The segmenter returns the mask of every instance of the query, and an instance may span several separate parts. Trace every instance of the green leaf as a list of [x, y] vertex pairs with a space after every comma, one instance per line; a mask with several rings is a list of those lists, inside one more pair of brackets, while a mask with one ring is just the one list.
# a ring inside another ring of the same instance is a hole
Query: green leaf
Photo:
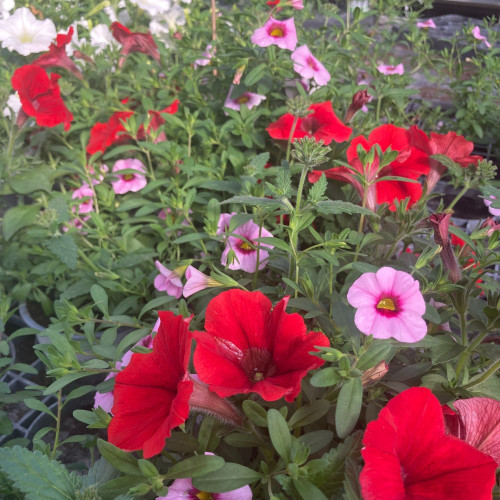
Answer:
[[70, 475], [64, 466], [56, 461], [52, 461], [45, 455], [38, 451], [32, 452], [19, 446], [15, 446], [12, 448], [0, 448], [0, 468], [13, 482], [15, 487], [25, 494], [25, 500], [73, 500], [75, 496], [74, 486]]
[[296, 411], [291, 417], [288, 424], [292, 429], [296, 427], [302, 427], [310, 424], [320, 419], [327, 413], [331, 406], [330, 402], [324, 399], [320, 399], [303, 406]]
[[388, 361], [392, 358], [391, 351], [397, 350], [389, 343], [383, 341], [379, 343], [375, 343], [370, 346], [368, 350], [363, 353], [356, 364], [356, 368], [362, 371], [364, 371], [377, 365], [382, 360]]
[[21, 228], [34, 224], [40, 209], [37, 205], [24, 205], [11, 208], [3, 215], [2, 230], [5, 239], [8, 240]]
[[208, 236], [207, 235], [206, 233], [190, 233], [192, 234], [187, 234], [182, 236], [178, 238], [173, 241], [174, 244], [181, 244], [204, 239]]
[[239, 464], [233, 463], [225, 463], [221, 468], [206, 476], [203, 476], [193, 479], [193, 486], [198, 489], [204, 491], [216, 493], [222, 493], [229, 492], [256, 481], [262, 478], [262, 474]]
[[47, 192], [51, 192], [52, 183], [49, 178], [50, 172], [46, 167], [38, 167], [25, 172], [23, 172], [14, 176], [9, 179], [9, 185], [16, 193], [23, 194], [28, 194], [38, 190], [42, 190]]
[[269, 161], [270, 155], [268, 152], [263, 152], [265, 153], [261, 153], [253, 158], [250, 163], [253, 166], [257, 169], [263, 169], [268, 161]]
[[313, 184], [309, 191], [308, 196], [308, 201], [314, 204], [320, 202], [322, 198], [325, 194], [327, 187], [327, 180], [325, 175], [323, 172], [317, 182]]
[[437, 325], [441, 325], [441, 321], [440, 316], [436, 309], [433, 307], [428, 303], [426, 303], [426, 310], [424, 315], [423, 316], [424, 319], [433, 323]]
[[0, 435], [4, 435], [7, 436], [11, 434], [13, 430], [13, 425], [8, 415], [5, 411], [0, 411]]
[[137, 459], [130, 454], [125, 452], [108, 442], [98, 438], [97, 443], [99, 451], [105, 460], [115, 467], [119, 471], [129, 475], [141, 476], [142, 474], [139, 468]]
[[286, 242], [278, 238], [272, 237], [259, 237], [261, 238], [256, 238], [254, 241], [274, 246], [276, 248], [278, 248], [290, 254], [292, 253], [292, 249], [291, 248]]
[[224, 466], [224, 460], [222, 457], [207, 455], [198, 455], [186, 459], [173, 465], [164, 476], [164, 477], [169, 479], [192, 478], [201, 476], [212, 473]]
[[348, 436], [356, 424], [361, 410], [362, 402], [362, 391], [363, 393], [361, 378], [353, 378], [348, 380], [343, 384], [338, 397], [335, 415], [335, 423], [338, 436], [342, 439]]
[[148, 302], [142, 309], [139, 314], [138, 319], [139, 319], [147, 312], [153, 309], [156, 309], [174, 300], [176, 300], [175, 297], [166, 295], [161, 297], [157, 297]]
[[197, 450], [200, 446], [198, 440], [194, 437], [189, 434], [183, 432], [177, 431], [172, 432], [170, 437], [166, 439], [165, 447], [170, 451], [186, 453], [191, 453]]
[[333, 432], [326, 430], [317, 430], [305, 434], [299, 437], [298, 441], [305, 444], [309, 449], [311, 455], [328, 446], [328, 444], [332, 441], [333, 437]]
[[449, 228], [449, 232], [454, 235], [458, 237], [464, 241], [471, 247], [474, 252], [476, 251], [476, 246], [475, 242], [471, 239], [469, 235], [457, 227], [450, 224]]
[[270, 439], [275, 449], [287, 465], [291, 460], [291, 452], [292, 442], [290, 432], [286, 421], [279, 411], [275, 409], [270, 409], [268, 412], [267, 417]]
[[70, 373], [61, 377], [52, 383], [48, 388], [44, 390], [43, 395], [53, 394], [70, 383], [86, 376], [92, 375], [92, 373], [83, 373], [79, 372], [77, 373]]
[[106, 291], [99, 285], [95, 284], [91, 286], [90, 292], [91, 296], [95, 304], [100, 310], [104, 314], [105, 318], [109, 316], [108, 307], [108, 297]]
[[262, 427], [267, 427], [267, 413], [265, 409], [256, 402], [251, 400], [247, 400], [242, 403], [242, 408], [246, 416], [256, 425]]
[[49, 415], [56, 420], [57, 420], [57, 418], [54, 414], [48, 407], [48, 406], [41, 401], [34, 398], [28, 398], [23, 401], [23, 402], [27, 407], [47, 414]]
[[328, 500], [326, 496], [322, 492], [322, 491], [313, 484], [306, 479], [302, 477], [293, 478], [293, 483], [295, 487], [301, 496], [302, 500]]
[[261, 63], [256, 67], [249, 72], [244, 81], [245, 87], [251, 87], [263, 78], [268, 73], [268, 68], [266, 63]]
[[457, 342], [452, 338], [448, 336], [440, 335], [442, 336], [434, 337], [439, 341], [436, 345], [431, 348], [431, 359], [434, 364], [443, 363], [452, 360], [456, 358], [464, 351], [465, 347]]
[[49, 209], [55, 210], [57, 214], [57, 222], [59, 223], [66, 222], [70, 220], [70, 213], [67, 201], [62, 195], [55, 195], [50, 201], [48, 205]]
[[338, 373], [338, 368], [334, 367], [326, 367], [326, 368], [316, 371], [311, 378], [310, 383], [315, 387], [329, 387], [337, 384], [340, 380], [340, 376]]
[[126, 494], [131, 488], [139, 484], [143, 483], [144, 479], [142, 476], [123, 476], [111, 480], [97, 487], [99, 496], [103, 500], [118, 500], [118, 496], [122, 494]]
[[47, 248], [57, 257], [58, 257], [63, 264], [67, 265], [69, 269], [73, 270], [76, 269], [78, 261], [78, 248], [71, 234], [67, 233], [50, 238], [46, 244]]
[[256, 206], [260, 206], [264, 208], [270, 208], [287, 207], [281, 200], [265, 198], [258, 197], [252, 196], [236, 196], [224, 201], [219, 204], [226, 204], [233, 203], [251, 205]]
[[327, 201], [322, 201], [318, 202], [315, 206], [318, 211], [323, 214], [332, 215], [342, 214], [344, 213], [352, 215], [353, 214], [363, 214], [378, 217], [374, 212], [368, 209], [351, 203], [338, 200], [333, 201], [329, 200]]

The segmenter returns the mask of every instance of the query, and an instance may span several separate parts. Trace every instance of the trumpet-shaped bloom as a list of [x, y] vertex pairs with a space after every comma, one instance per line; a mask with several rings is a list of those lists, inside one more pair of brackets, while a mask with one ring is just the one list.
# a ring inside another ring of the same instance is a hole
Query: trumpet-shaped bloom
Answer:
[[100, 152], [105, 152], [108, 147], [115, 144], [117, 145], [129, 141], [131, 137], [125, 133], [125, 129], [123, 122], [133, 115], [133, 111], [116, 111], [106, 123], [98, 122], [91, 128], [89, 142], [86, 149], [87, 153], [91, 155]]
[[247, 485], [231, 491], [223, 493], [209, 493], [199, 490], [194, 487], [190, 478], [186, 478], [184, 479], [177, 479], [169, 486], [167, 496], [159, 497], [155, 500], [196, 500], [200, 499], [213, 500], [252, 500], [252, 492], [250, 486]]
[[320, 367], [324, 362], [321, 358], [308, 354], [318, 346], [329, 346], [329, 339], [322, 332], [312, 332], [308, 333], [303, 319], [298, 313], [287, 314], [285, 310], [288, 298], [283, 299], [273, 308], [270, 300], [261, 293], [233, 289], [222, 293], [210, 301], [206, 311], [205, 332], [194, 332], [197, 344], [194, 356], [194, 363], [197, 373], [201, 380], [209, 385], [210, 389], [222, 397], [253, 392], [260, 394], [266, 401], [274, 401], [284, 396], [288, 402], [293, 401], [300, 391], [301, 381], [308, 371]]
[[155, 266], [160, 273], [154, 280], [154, 284], [155, 288], [159, 291], [165, 291], [168, 295], [176, 297], [177, 299], [181, 297], [183, 290], [183, 286], [181, 280], [181, 276], [174, 270], [173, 272], [164, 266], [158, 261], [156, 261]]
[[218, 287], [223, 285], [209, 276], [203, 273], [192, 266], [188, 266], [185, 273], [187, 280], [186, 284], [184, 285], [183, 292], [184, 297], [186, 298], [206, 288], [211, 287]]
[[166, 438], [170, 436], [172, 429], [184, 423], [189, 414], [189, 400], [193, 390], [193, 382], [189, 377], [187, 370], [190, 354], [192, 338], [186, 321], [180, 316], [175, 316], [172, 312], [159, 312], [161, 323], [158, 332], [153, 341], [153, 352], [147, 354], [137, 353], [133, 354], [127, 367], [117, 375], [114, 392], [113, 418], [108, 429], [108, 438], [109, 442], [126, 451], [143, 450], [144, 458], [149, 458], [162, 451]]
[[277, 45], [279, 48], [286, 49], [293, 51], [295, 49], [297, 42], [297, 37], [296, 30], [293, 18], [282, 21], [270, 17], [266, 23], [261, 27], [255, 30], [251, 38], [251, 42], [261, 47], [266, 47], [272, 45]]
[[408, 500], [412, 499], [447, 500], [491, 500], [492, 490], [495, 483], [495, 473], [496, 465], [493, 459], [467, 443], [445, 433], [445, 425], [439, 401], [427, 388], [416, 387], [407, 390], [392, 399], [380, 413], [378, 419], [369, 423], [364, 435], [362, 453], [365, 464], [360, 476], [361, 492], [364, 500]]
[[428, 28], [436, 29], [436, 26], [433, 20], [432, 19], [428, 19], [425, 21], [421, 21], [416, 23], [416, 26], [421, 29], [430, 29]]
[[498, 467], [500, 467], [500, 401], [489, 398], [474, 397], [469, 399], [458, 400], [453, 403], [456, 411], [447, 411], [443, 408], [445, 422], [448, 433], [461, 439], [473, 446], [480, 451], [492, 457], [495, 461]]
[[402, 342], [416, 342], [424, 337], [427, 332], [427, 326], [425, 321], [422, 317], [426, 308], [424, 300], [419, 288], [419, 282], [413, 279], [410, 274], [387, 267], [379, 269], [376, 273], [365, 273], [353, 283], [348, 292], [347, 297], [349, 304], [357, 309], [355, 316], [355, 324], [362, 333], [381, 339], [394, 338]]
[[399, 64], [394, 66], [395, 65], [390, 65], [382, 64], [377, 67], [378, 71], [383, 74], [386, 75], [392, 75], [396, 74], [403, 75], [404, 73], [404, 67], [402, 63]]
[[266, 99], [266, 96], [254, 93], [248, 92], [242, 93], [239, 97], [235, 98], [231, 98], [231, 93], [230, 91], [225, 101], [224, 107], [239, 111], [242, 104], [246, 105], [250, 109], [259, 105], [262, 101]]
[[113, 173], [119, 172], [121, 170], [134, 170], [139, 173], [126, 173], [118, 175], [118, 180], [111, 183], [116, 194], [124, 194], [128, 192], [135, 192], [139, 191], [146, 186], [147, 180], [144, 174], [146, 171], [146, 167], [137, 159], [126, 159], [122, 160], [118, 160], [112, 169]]
[[158, 62], [160, 61], [160, 57], [158, 48], [150, 33], [145, 33], [131, 32], [128, 28], [117, 22], [113, 22], [111, 25], [111, 29], [113, 36], [122, 46], [121, 53], [123, 57], [119, 60], [119, 67], [124, 63], [125, 56], [133, 52], [140, 52], [149, 55]]
[[26, 115], [34, 117], [39, 126], [53, 127], [59, 124], [63, 123], [66, 131], [70, 129], [70, 123], [73, 119], [73, 116], [66, 106], [60, 95], [60, 89], [57, 81], [60, 77], [60, 75], [53, 73], [49, 76], [44, 69], [33, 65], [26, 65], [19, 68], [15, 71], [11, 81], [14, 89], [18, 92], [20, 100], [22, 104], [22, 110]]
[[258, 258], [258, 269], [261, 270], [267, 265], [269, 254], [265, 249], [274, 249], [272, 245], [265, 243], [259, 243], [255, 240], [261, 237], [274, 237], [269, 231], [250, 220], [238, 228], [234, 230], [232, 234], [240, 235], [242, 238], [235, 236], [228, 236], [225, 248], [221, 257], [221, 265], [227, 265], [228, 255], [232, 249], [236, 257], [227, 267], [232, 270], [241, 270], [251, 273], [255, 272], [257, 267], [257, 256]]
[[480, 30], [479, 26], [475, 26], [472, 30], [472, 34], [474, 38], [480, 41], [484, 41], [486, 46], [491, 49], [491, 45], [488, 41], [486, 37], [480, 34]]
[[147, 12], [149, 15], [154, 16], [160, 13], [167, 12], [172, 6], [171, 0], [131, 0], [131, 2]]
[[73, 25], [69, 29], [67, 34], [58, 34], [56, 38], [56, 43], [52, 43], [49, 48], [49, 52], [38, 57], [32, 64], [36, 65], [43, 68], [54, 67], [61, 67], [66, 69], [72, 73], [78, 78], [83, 79], [83, 76], [73, 61], [68, 56], [66, 52], [66, 46], [71, 43], [74, 31]]
[[294, 70], [304, 78], [310, 79], [313, 78], [318, 86], [322, 86], [327, 84], [331, 77], [329, 72], [321, 62], [312, 55], [307, 45], [303, 45], [295, 49], [291, 54], [291, 58], [294, 62]]
[[[329, 145], [333, 141], [340, 143], [348, 139], [352, 133], [352, 129], [341, 122], [334, 113], [331, 101], [327, 101], [322, 103], [312, 104], [309, 108], [312, 113], [303, 118], [298, 118], [293, 135], [292, 140], [305, 137], [314, 137], [317, 142], [323, 140], [325, 145]], [[266, 129], [272, 138], [288, 141], [291, 133], [294, 121], [294, 115], [287, 113], [271, 124]]]
[[13, 15], [4, 20], [0, 21], [0, 39], [2, 46], [12, 52], [13, 50], [24, 56], [48, 50], [51, 43], [56, 37], [56, 31], [54, 23], [50, 19], [38, 20], [36, 18], [27, 7], [23, 7], [16, 10]]

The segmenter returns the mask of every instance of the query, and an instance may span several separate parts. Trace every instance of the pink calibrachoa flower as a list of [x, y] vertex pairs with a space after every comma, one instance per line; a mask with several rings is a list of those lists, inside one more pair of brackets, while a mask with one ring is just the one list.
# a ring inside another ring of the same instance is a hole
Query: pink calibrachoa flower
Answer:
[[223, 285], [209, 276], [203, 273], [190, 265], [186, 268], [185, 276], [187, 280], [186, 284], [184, 285], [183, 294], [185, 298], [187, 298], [196, 293], [206, 288], [213, 287], [219, 287]]
[[432, 19], [428, 19], [425, 21], [421, 22], [417, 22], [416, 26], [419, 28], [423, 29], [427, 29], [431, 28], [436, 29], [436, 26], [433, 20]]
[[496, 199], [496, 197], [494, 196], [490, 196], [489, 199], [486, 198], [483, 200], [485, 205], [487, 206], [490, 213], [491, 214], [494, 216], [500, 216], [500, 209], [493, 208], [490, 206]]
[[379, 72], [385, 75], [392, 75], [396, 74], [403, 75], [404, 73], [404, 67], [402, 63], [399, 64], [395, 66], [393, 65], [380, 64], [377, 68]]
[[250, 109], [254, 107], [259, 105], [262, 101], [266, 99], [266, 96], [254, 93], [248, 92], [244, 92], [238, 97], [233, 99], [231, 96], [231, 91], [227, 95], [224, 105], [224, 107], [232, 109], [238, 111], [241, 109], [241, 105], [244, 104]]
[[304, 78], [310, 79], [314, 78], [315, 82], [320, 86], [326, 85], [331, 78], [330, 74], [322, 63], [312, 55], [307, 45], [302, 45], [293, 51], [291, 58], [294, 62], [294, 70]]
[[263, 248], [270, 249], [274, 249], [272, 245], [262, 243], [258, 244], [255, 240], [261, 237], [274, 237], [268, 230], [265, 230], [251, 220], [234, 230], [232, 234], [241, 235], [245, 240], [241, 239], [236, 236], [228, 236], [226, 246], [221, 257], [221, 264], [225, 266], [227, 263], [227, 258], [230, 251], [233, 250], [236, 257], [227, 267], [232, 270], [242, 270], [246, 272], [252, 273], [256, 271], [257, 263], [257, 250], [259, 247], [259, 262], [258, 269], [261, 270], [267, 265], [269, 253]]
[[224, 493], [210, 493], [196, 489], [193, 485], [191, 478], [186, 478], [184, 479], [177, 479], [169, 486], [167, 496], [159, 497], [155, 500], [196, 500], [200, 499], [215, 500], [252, 500], [252, 492], [250, 486], [247, 485], [237, 489]]
[[202, 53], [203, 57], [199, 59], [196, 59], [194, 63], [194, 68], [196, 69], [201, 66], [205, 66], [209, 64], [210, 64], [212, 58], [213, 58], [215, 50], [211, 44], [209, 44], [208, 46], [207, 44], [205, 51]]
[[147, 183], [147, 180], [144, 174], [146, 172], [146, 168], [140, 160], [131, 158], [117, 161], [112, 169], [113, 173], [117, 172], [121, 170], [130, 169], [140, 172], [136, 174], [132, 173], [127, 173], [118, 175], [119, 179], [111, 183], [116, 194], [124, 194], [128, 192], [135, 192], [139, 191], [145, 187]]
[[178, 299], [182, 296], [183, 286], [181, 280], [181, 274], [175, 270], [169, 270], [158, 261], [155, 261], [155, 266], [160, 273], [154, 280], [154, 285], [157, 291], [165, 291], [168, 295], [173, 296]]
[[487, 47], [491, 49], [491, 45], [488, 41], [486, 37], [480, 34], [480, 30], [479, 26], [475, 26], [472, 30], [472, 34], [474, 38], [480, 41], [484, 41]]
[[94, 192], [92, 188], [90, 188], [88, 184], [84, 183], [81, 187], [75, 190], [72, 195], [72, 199], [83, 199], [82, 203], [79, 204], [77, 210], [74, 206], [72, 211], [81, 214], [88, 213], [93, 211], [93, 200]]
[[297, 36], [293, 18], [282, 21], [270, 17], [265, 25], [255, 30], [251, 38], [251, 42], [261, 47], [266, 47], [270, 45], [277, 45], [279, 48], [286, 49], [293, 51], [295, 49], [297, 42]]
[[236, 215], [236, 211], [231, 213], [222, 213], [219, 218], [216, 235], [217, 234], [218, 235], [223, 234], [228, 231], [230, 223], [230, 221], [233, 215]]
[[365, 273], [353, 283], [348, 292], [347, 297], [349, 304], [357, 309], [355, 316], [355, 324], [361, 332], [379, 339], [386, 339], [392, 337], [402, 342], [414, 343], [420, 340], [427, 334], [427, 326], [425, 321], [422, 317], [426, 308], [424, 300], [419, 288], [419, 282], [413, 279], [410, 274], [387, 267], [383, 267], [375, 273]]

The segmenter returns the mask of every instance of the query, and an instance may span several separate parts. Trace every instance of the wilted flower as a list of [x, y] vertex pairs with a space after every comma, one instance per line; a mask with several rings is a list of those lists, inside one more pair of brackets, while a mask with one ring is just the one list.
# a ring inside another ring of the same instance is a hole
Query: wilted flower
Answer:
[[111, 183], [116, 194], [124, 194], [128, 192], [135, 192], [139, 191], [146, 186], [147, 180], [144, 174], [146, 172], [146, 168], [140, 160], [130, 158], [128, 159], [118, 160], [113, 167], [112, 172], [115, 173], [121, 170], [135, 170], [141, 173], [126, 173], [118, 175], [118, 180]]
[[364, 106], [372, 100], [373, 96], [369, 95], [367, 90], [361, 90], [356, 92], [353, 96], [352, 101], [348, 109], [344, 118], [344, 123], [349, 123], [358, 110], [363, 110]]
[[420, 21], [416, 23], [416, 26], [419, 28], [423, 29], [427, 29], [431, 28], [436, 29], [436, 26], [433, 20], [432, 19], [428, 19], [425, 21]]
[[[133, 52], [140, 52], [149, 55], [158, 62], [160, 61], [160, 57], [158, 48], [151, 35], [152, 34], [147, 33], [131, 32], [128, 28], [117, 22], [113, 22], [111, 25], [111, 30], [115, 39], [122, 44], [121, 55], [126, 56]], [[125, 57], [121, 57], [118, 65], [121, 67], [124, 61]]]
[[422, 317], [426, 310], [425, 302], [419, 288], [419, 282], [408, 273], [384, 266], [375, 273], [367, 272], [360, 276], [351, 286], [348, 292], [347, 297], [349, 304], [357, 309], [354, 320], [357, 327], [361, 332], [379, 339], [386, 339], [391, 337], [402, 342], [414, 343], [420, 340], [427, 334], [427, 326], [425, 321]]
[[276, 45], [281, 48], [293, 51], [295, 49], [297, 42], [297, 36], [293, 18], [282, 21], [270, 17], [265, 25], [255, 30], [251, 38], [251, 42], [261, 47], [266, 47], [270, 45]]
[[12, 52], [14, 50], [24, 56], [48, 50], [51, 43], [56, 37], [56, 31], [54, 23], [50, 19], [38, 20], [36, 18], [27, 7], [23, 7], [16, 10], [13, 15], [6, 19], [0, 21], [0, 41], [2, 41], [2, 46]]
[[486, 37], [480, 34], [480, 30], [479, 26], [475, 26], [472, 30], [472, 34], [474, 38], [480, 41], [484, 41], [486, 46], [491, 49], [491, 45], [488, 41]]

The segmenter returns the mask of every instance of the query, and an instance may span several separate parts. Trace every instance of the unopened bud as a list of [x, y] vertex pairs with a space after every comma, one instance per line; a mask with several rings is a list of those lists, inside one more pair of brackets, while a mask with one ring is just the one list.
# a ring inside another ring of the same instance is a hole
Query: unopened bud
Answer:
[[365, 371], [362, 376], [362, 386], [366, 387], [374, 384], [384, 377], [388, 371], [389, 367], [385, 361], [382, 361], [375, 366]]
[[373, 98], [368, 94], [367, 90], [362, 90], [355, 93], [352, 99], [351, 105], [348, 109], [344, 118], [344, 123], [348, 124], [356, 113]]
[[310, 100], [306, 97], [298, 96], [287, 101], [288, 112], [296, 117], [304, 117], [310, 114], [309, 108], [311, 104]]
[[332, 149], [324, 145], [323, 141], [316, 142], [315, 138], [309, 137], [304, 137], [293, 142], [293, 157], [300, 163], [311, 169], [318, 165], [328, 161], [328, 154]]

